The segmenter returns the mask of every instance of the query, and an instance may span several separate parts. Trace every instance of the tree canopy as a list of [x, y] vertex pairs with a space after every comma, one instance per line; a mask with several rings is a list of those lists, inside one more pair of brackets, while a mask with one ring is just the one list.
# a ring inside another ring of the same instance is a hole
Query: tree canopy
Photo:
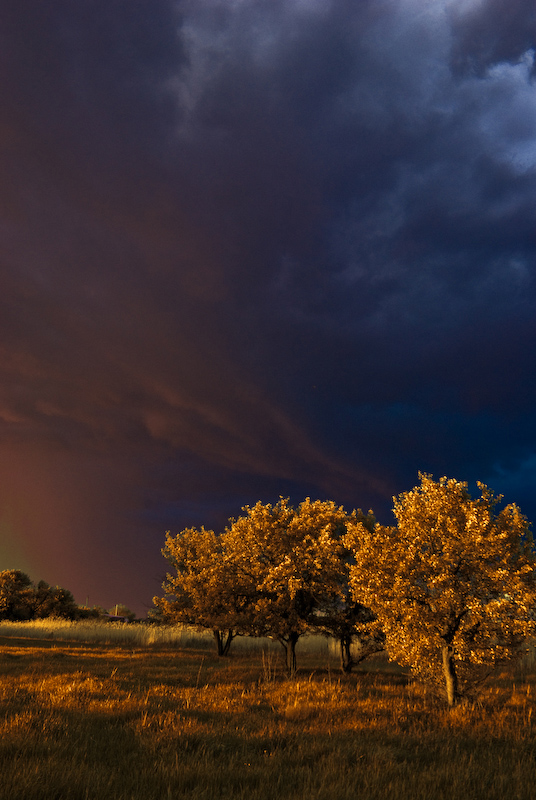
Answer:
[[[311, 628], [337, 639], [340, 647], [341, 667], [344, 672], [351, 672], [353, 667], [373, 654], [384, 650], [384, 637], [372, 610], [354, 599], [350, 581], [350, 569], [354, 561], [352, 550], [347, 546], [345, 536], [337, 537], [339, 573], [336, 578], [337, 590], [324, 596]], [[370, 531], [374, 529], [376, 521], [372, 510], [365, 514], [359, 509], [346, 516], [344, 534], [348, 525], [352, 529], [358, 522]]]
[[167, 574], [163, 587], [165, 597], [155, 597], [153, 601], [162, 618], [167, 621], [184, 623], [212, 630], [215, 638], [219, 655], [226, 655], [233, 639], [244, 627], [244, 609], [247, 604], [242, 587], [237, 580], [236, 567], [229, 555], [226, 535], [217, 536], [213, 530], [188, 528], [174, 536], [167, 532], [163, 552], [173, 571]]
[[247, 586], [247, 594], [252, 600], [249, 606], [248, 632], [272, 637], [278, 640], [285, 650], [288, 671], [292, 673], [296, 667], [295, 647], [299, 639], [315, 622], [315, 614], [327, 603], [340, 596], [340, 570], [341, 540], [346, 528], [347, 513], [331, 501], [312, 501], [308, 498], [296, 508], [292, 507], [287, 499], [281, 498], [276, 504], [257, 504], [243, 509], [245, 513], [232, 523], [227, 533], [227, 541], [241, 583]]
[[445, 478], [435, 481], [430, 475], [420, 474], [420, 486], [393, 499], [397, 526], [386, 527], [377, 524], [371, 532], [361, 522], [351, 526], [345, 542], [353, 549], [355, 563], [350, 568], [353, 596], [376, 614], [386, 637], [386, 648], [394, 659], [428, 678], [442, 679], [449, 705], [453, 705], [497, 664], [516, 655], [523, 640], [534, 629], [535, 561], [530, 525], [514, 503], [496, 513], [496, 505], [502, 500], [483, 484], [478, 484], [481, 496], [474, 499], [468, 493], [467, 483]]
[[58, 586], [53, 587], [41, 579], [36, 586], [27, 574], [19, 570], [5, 570], [0, 572], [0, 619], [15, 621], [22, 621], [52, 617], [71, 619], [77, 618], [78, 608], [71, 592]]
[[189, 528], [174, 536], [168, 532], [163, 553], [172, 567], [163, 586], [165, 596], [154, 601], [163, 617], [213, 630], [220, 654], [226, 654], [235, 635], [267, 636], [279, 641], [285, 650], [288, 672], [296, 670], [296, 644], [305, 632], [318, 631], [335, 636], [340, 640], [343, 668], [350, 670], [355, 662], [385, 647], [397, 662], [410, 666], [415, 673], [442, 685], [450, 706], [472, 690], [496, 665], [516, 656], [526, 637], [534, 630], [534, 606], [536, 598], [536, 564], [530, 525], [514, 503], [497, 510], [501, 499], [483, 484], [478, 484], [480, 495], [473, 500], [465, 482], [421, 474], [419, 486], [394, 498], [395, 526], [378, 525], [372, 513], [348, 512], [333, 502], [307, 499], [295, 508], [284, 497], [274, 504], [247, 505], [219, 536], [211, 530]]
[[339, 612], [345, 602], [341, 579], [344, 569], [341, 559], [344, 548], [342, 541], [348, 517], [343, 508], [332, 502], [306, 499], [295, 509], [285, 497], [274, 503], [243, 507], [244, 514], [232, 521], [219, 537], [211, 530], [189, 528], [174, 537], [168, 532], [163, 553], [173, 568], [163, 585], [165, 596], [153, 600], [165, 619], [185, 622], [213, 630], [221, 654], [227, 651], [233, 637], [238, 634], [272, 637], [281, 643], [285, 651], [288, 671], [293, 672], [296, 667], [296, 643], [305, 632], [320, 625], [321, 614], [327, 625], [326, 609]]
[[13, 621], [29, 620], [33, 615], [33, 587], [32, 582], [29, 576], [20, 570], [3, 570], [0, 574], [0, 619], [5, 619]]

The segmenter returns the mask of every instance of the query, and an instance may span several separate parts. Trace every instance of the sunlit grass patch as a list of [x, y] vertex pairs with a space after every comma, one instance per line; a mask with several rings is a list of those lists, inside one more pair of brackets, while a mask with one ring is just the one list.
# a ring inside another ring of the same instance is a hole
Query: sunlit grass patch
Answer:
[[54, 798], [109, 800], [160, 800], [164, 798], [247, 798], [251, 800], [354, 800], [359, 799], [444, 800], [448, 798], [533, 800], [535, 735], [532, 720], [535, 705], [534, 674], [521, 681], [517, 672], [503, 673], [485, 688], [479, 704], [459, 707], [449, 712], [435, 695], [398, 668], [386, 663], [345, 676], [334, 667], [319, 667], [318, 653], [303, 651], [300, 671], [294, 680], [288, 680], [281, 671], [268, 678], [262, 651], [236, 652], [230, 659], [218, 659], [210, 650], [114, 646], [103, 643], [17, 640], [0, 648], [0, 763], [2, 800], [48, 800]]
[[143, 623], [110, 622], [101, 620], [75, 621], [48, 618], [23, 622], [0, 621], [0, 637], [28, 638], [33, 639], [56, 639], [62, 641], [77, 641], [87, 643], [99, 643], [142, 647], [151, 646], [175, 646], [180, 647], [197, 646], [211, 646], [213, 640], [210, 632], [201, 632], [187, 626], [148, 625]]
[[[77, 642], [88, 644], [107, 644], [130, 647], [174, 647], [182, 649], [190, 648], [214, 650], [214, 638], [212, 632], [185, 625], [154, 625], [141, 622], [135, 623], [113, 622], [99, 620], [75, 621], [49, 618], [22, 622], [15, 622], [0, 620], [0, 638], [31, 639]], [[321, 635], [306, 635], [301, 637], [297, 649], [298, 654], [315, 654], [326, 662], [330, 661], [336, 664], [338, 660], [338, 643]], [[271, 639], [242, 636], [237, 636], [232, 645], [232, 653], [265, 653], [281, 652], [281, 646]]]

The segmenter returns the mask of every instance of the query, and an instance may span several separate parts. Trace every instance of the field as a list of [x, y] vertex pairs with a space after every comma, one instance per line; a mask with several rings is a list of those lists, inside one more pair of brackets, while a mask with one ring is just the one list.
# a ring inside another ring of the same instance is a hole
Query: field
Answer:
[[510, 673], [500, 673], [487, 685], [478, 704], [447, 711], [441, 702], [398, 667], [378, 658], [349, 677], [339, 674], [335, 655], [322, 640], [298, 645], [298, 675], [293, 681], [284, 677], [279, 652], [263, 643], [237, 642], [228, 659], [218, 659], [207, 645], [189, 632], [153, 633], [152, 643], [142, 643], [142, 626], [97, 626], [77, 640], [74, 629], [48, 628], [29, 624], [7, 627], [0, 624], [0, 800], [166, 800], [170, 798], [217, 798], [253, 800], [447, 800], [491, 800], [533, 800], [536, 781], [536, 739], [533, 721], [536, 687], [536, 671], [529, 659]]

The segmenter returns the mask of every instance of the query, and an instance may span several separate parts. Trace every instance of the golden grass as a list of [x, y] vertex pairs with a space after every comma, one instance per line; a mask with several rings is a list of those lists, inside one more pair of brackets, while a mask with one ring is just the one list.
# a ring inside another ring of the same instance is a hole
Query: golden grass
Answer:
[[141, 623], [133, 624], [95, 620], [79, 621], [47, 618], [23, 622], [0, 621], [0, 636], [36, 639], [58, 639], [62, 641], [74, 641], [140, 646], [162, 645], [184, 647], [194, 643], [198, 646], [210, 646], [214, 640], [210, 631], [201, 632], [189, 626], [181, 626], [149, 625]]
[[166, 798], [246, 798], [250, 800], [374, 800], [513, 799], [533, 800], [536, 775], [534, 715], [536, 676], [525, 667], [512, 674], [502, 673], [484, 690], [480, 704], [448, 712], [435, 697], [396, 667], [380, 660], [351, 676], [341, 676], [314, 653], [302, 653], [302, 667], [293, 681], [285, 679], [278, 660], [256, 652], [239, 652], [221, 661], [206, 649], [154, 648], [6, 638], [0, 640], [0, 800], [162, 800]]
[[[153, 625], [140, 622], [134, 623], [112, 622], [98, 620], [74, 621], [50, 618], [22, 622], [15, 622], [0, 620], [0, 637], [9, 637], [35, 639], [53, 639], [64, 641], [110, 644], [122, 646], [149, 647], [158, 647], [163, 646], [183, 648], [193, 647], [211, 649], [215, 647], [212, 631], [198, 629], [193, 626], [183, 625]], [[332, 660], [338, 658], [338, 646], [336, 642], [321, 635], [307, 635], [300, 638], [297, 651], [313, 651]], [[252, 651], [256, 652], [280, 650], [280, 645], [267, 638], [235, 637], [231, 649], [236, 652]]]

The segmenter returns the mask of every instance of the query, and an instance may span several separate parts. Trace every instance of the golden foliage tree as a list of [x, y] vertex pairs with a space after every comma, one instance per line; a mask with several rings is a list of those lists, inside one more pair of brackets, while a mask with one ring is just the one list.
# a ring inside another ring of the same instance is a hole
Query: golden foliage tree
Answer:
[[[322, 632], [337, 639], [340, 649], [342, 671], [348, 673], [358, 664], [370, 656], [384, 650], [384, 637], [376, 617], [371, 610], [354, 599], [350, 581], [350, 571], [354, 560], [352, 550], [345, 545], [344, 537], [338, 542], [339, 560], [338, 592], [326, 595], [313, 627]], [[373, 531], [376, 521], [372, 510], [365, 514], [359, 509], [349, 515], [345, 523], [353, 529], [358, 522], [369, 531]]]
[[501, 499], [483, 484], [478, 484], [481, 496], [472, 500], [465, 482], [442, 478], [436, 482], [430, 475], [420, 474], [420, 485], [394, 499], [395, 528], [376, 525], [372, 532], [359, 522], [350, 528], [345, 542], [354, 550], [355, 563], [351, 568], [351, 585], [354, 598], [372, 609], [380, 622], [386, 637], [386, 648], [393, 658], [425, 677], [442, 681], [448, 703], [451, 707], [497, 664], [516, 656], [524, 639], [534, 629], [535, 561], [530, 525], [514, 503], [495, 513]]
[[291, 506], [288, 499], [280, 498], [277, 504], [257, 504], [243, 509], [245, 514], [234, 521], [225, 535], [227, 551], [232, 555], [238, 582], [251, 600], [246, 631], [254, 635], [266, 635], [278, 640], [284, 648], [288, 672], [292, 674], [296, 668], [296, 643], [315, 621], [315, 614], [327, 602], [341, 595], [340, 570], [341, 538], [346, 529], [347, 513], [331, 501], [312, 501], [308, 498], [296, 508]]
[[218, 536], [212, 530], [187, 528], [174, 537], [168, 531], [162, 553], [174, 570], [167, 574], [163, 587], [166, 596], [152, 598], [155, 606], [166, 621], [190, 624], [205, 629], [212, 630], [219, 655], [227, 655], [232, 641], [242, 627], [244, 608], [248, 604], [236, 581], [236, 571], [227, 553], [225, 535]]
[[165, 620], [190, 624], [213, 631], [219, 654], [225, 656], [235, 635], [268, 636], [277, 640], [284, 648], [287, 668], [290, 674], [296, 670], [296, 645], [300, 637], [309, 630], [329, 632], [339, 638], [344, 669], [352, 669], [351, 648], [352, 640], [361, 633], [363, 645], [358, 660], [381, 648], [376, 637], [368, 635], [372, 614], [350, 596], [348, 569], [350, 553], [343, 543], [348, 519], [361, 519], [370, 525], [374, 518], [355, 511], [349, 516], [332, 502], [307, 499], [295, 509], [287, 499], [282, 498], [275, 504], [257, 504], [243, 509], [244, 514], [235, 520], [218, 536], [212, 530], [189, 528], [172, 537], [168, 531], [162, 552], [172, 567], [163, 585], [164, 597], [154, 597], [154, 604]]

